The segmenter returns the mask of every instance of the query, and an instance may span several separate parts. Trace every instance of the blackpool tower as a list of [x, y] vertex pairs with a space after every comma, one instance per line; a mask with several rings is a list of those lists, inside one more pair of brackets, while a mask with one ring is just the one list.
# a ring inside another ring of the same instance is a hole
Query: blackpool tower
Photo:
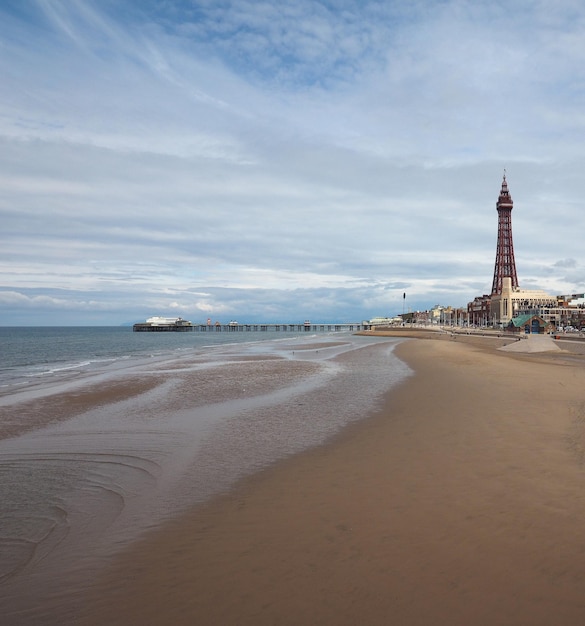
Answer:
[[512, 233], [511, 213], [513, 208], [513, 202], [508, 190], [505, 171], [499, 197], [496, 206], [498, 214], [498, 233], [495, 265], [491, 295], [502, 294], [502, 288], [503, 278], [510, 277], [512, 288], [518, 288], [518, 281], [515, 263]]

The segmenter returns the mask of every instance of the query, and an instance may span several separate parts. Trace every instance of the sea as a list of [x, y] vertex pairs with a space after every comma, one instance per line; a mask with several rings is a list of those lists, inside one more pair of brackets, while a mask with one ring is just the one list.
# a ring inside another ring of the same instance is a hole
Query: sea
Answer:
[[144, 535], [211, 498], [230, 490], [242, 479], [298, 453], [327, 442], [352, 423], [373, 415], [386, 393], [412, 373], [393, 353], [400, 339], [359, 336], [351, 333], [203, 332], [134, 333], [129, 327], [0, 328], [0, 614], [11, 624], [75, 624], [75, 614], [92, 581], [117, 553]]
[[[53, 382], [110, 368], [116, 368], [127, 365], [140, 358], [153, 358], [176, 355], [186, 351], [203, 350], [217, 346], [244, 343], [250, 344], [273, 339], [275, 334], [264, 331], [224, 332], [133, 332], [132, 328], [124, 326], [111, 327], [0, 327], [0, 394], [13, 391], [19, 387], [35, 386], [40, 383]], [[295, 337], [294, 333], [287, 333], [287, 337]]]

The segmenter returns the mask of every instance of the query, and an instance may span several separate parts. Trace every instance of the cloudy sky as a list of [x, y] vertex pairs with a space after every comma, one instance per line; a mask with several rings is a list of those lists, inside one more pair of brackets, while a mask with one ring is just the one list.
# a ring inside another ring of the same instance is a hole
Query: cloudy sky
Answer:
[[123, 324], [155, 315], [181, 316], [192, 321], [355, 321], [402, 312], [404, 292], [406, 309], [422, 309], [438, 304], [460, 306], [491, 289], [497, 232], [496, 203], [505, 167], [514, 204], [513, 227], [519, 285], [560, 294], [585, 292], [583, 237], [585, 193], [585, 5], [579, 0], [243, 0], [2, 0], [0, 10], [0, 325], [55, 324]]

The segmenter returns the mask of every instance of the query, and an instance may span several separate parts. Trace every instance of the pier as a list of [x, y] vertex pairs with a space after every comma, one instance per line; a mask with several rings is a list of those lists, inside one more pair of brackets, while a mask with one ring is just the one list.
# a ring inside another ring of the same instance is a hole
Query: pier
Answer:
[[292, 324], [286, 323], [248, 324], [233, 323], [223, 324], [219, 323], [211, 324], [199, 324], [187, 322], [180, 324], [162, 324], [142, 323], [134, 324], [133, 328], [134, 332], [174, 332], [178, 331], [207, 332], [273, 332], [288, 333], [309, 332], [313, 333], [342, 332], [352, 332], [371, 329], [371, 325], [367, 322], [331, 323], [312, 323], [308, 322]]
[[310, 323], [292, 324], [279, 323], [263, 324], [221, 324], [209, 325], [205, 324], [197, 325], [193, 325], [194, 332], [245, 332], [249, 331], [260, 332], [334, 332], [366, 330], [371, 326], [367, 323], [361, 323], [324, 323], [314, 324]]

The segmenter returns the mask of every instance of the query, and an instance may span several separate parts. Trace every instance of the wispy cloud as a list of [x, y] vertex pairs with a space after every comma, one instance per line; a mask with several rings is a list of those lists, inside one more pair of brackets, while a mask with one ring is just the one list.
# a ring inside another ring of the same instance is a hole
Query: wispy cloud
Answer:
[[46, 320], [44, 308], [86, 312], [91, 301], [106, 323], [167, 311], [257, 319], [360, 318], [401, 310], [404, 289], [411, 307], [444, 303], [460, 305], [489, 289], [494, 260], [497, 217], [494, 206], [505, 166], [514, 202], [514, 230], [519, 281], [562, 294], [585, 290], [580, 235], [585, 194], [584, 159], [585, 9], [578, 3], [524, 3], [409, 2], [292, 0], [279, 2], [201, 0], [181, 3], [37, 0], [30, 3], [5, 3], [0, 10], [0, 73], [4, 87], [0, 107], [0, 324], [18, 320], [20, 306]]

